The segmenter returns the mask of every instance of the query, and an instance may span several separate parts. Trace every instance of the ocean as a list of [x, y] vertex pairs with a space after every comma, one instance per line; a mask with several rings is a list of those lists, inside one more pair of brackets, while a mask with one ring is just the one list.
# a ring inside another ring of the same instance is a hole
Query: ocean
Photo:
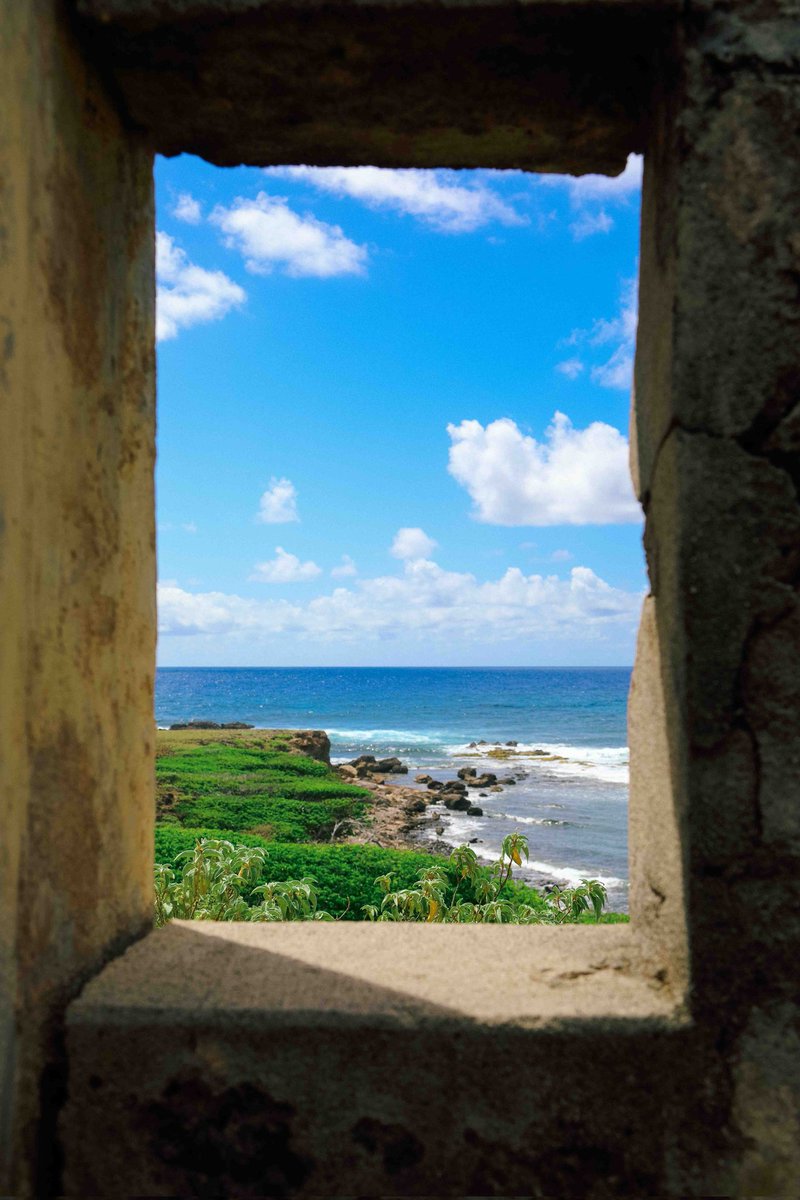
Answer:
[[[586, 875], [602, 880], [608, 889], [610, 910], [627, 911], [627, 829], [628, 755], [626, 739], [626, 709], [630, 675], [629, 668], [295, 668], [158, 668], [156, 684], [156, 722], [161, 727], [188, 720], [244, 721], [260, 727], [325, 729], [331, 740], [333, 762], [343, 762], [363, 753], [399, 756], [410, 770], [397, 781], [412, 785], [417, 772], [447, 780], [463, 765], [494, 772], [500, 780], [513, 774], [517, 782], [473, 800], [485, 810], [482, 818], [444, 811], [442, 838], [451, 843], [471, 842], [481, 858], [492, 859], [506, 834], [518, 830], [529, 837], [530, 861], [519, 876], [538, 884], [548, 879], [570, 886]], [[501, 747], [513, 751], [513, 757], [499, 760], [492, 752]]]

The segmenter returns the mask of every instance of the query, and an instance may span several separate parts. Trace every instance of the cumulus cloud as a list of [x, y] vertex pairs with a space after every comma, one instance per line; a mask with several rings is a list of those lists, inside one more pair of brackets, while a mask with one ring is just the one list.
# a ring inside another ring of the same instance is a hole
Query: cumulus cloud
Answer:
[[520, 214], [483, 180], [474, 178], [466, 186], [455, 171], [405, 168], [349, 167], [297, 167], [267, 168], [267, 173], [295, 181], [306, 182], [319, 189], [341, 197], [353, 198], [373, 208], [384, 208], [417, 218], [440, 232], [451, 233], [465, 233], [495, 222], [506, 225], [527, 224], [527, 218]]
[[331, 569], [331, 575], [336, 578], [352, 577], [358, 574], [358, 570], [354, 561], [350, 555], [342, 554], [340, 564]]
[[177, 219], [186, 223], [194, 225], [199, 224], [202, 218], [201, 204], [190, 194], [185, 192], [179, 194], [172, 210], [172, 215]]
[[277, 268], [292, 277], [308, 276], [322, 278], [351, 274], [364, 274], [368, 255], [366, 247], [358, 245], [346, 237], [341, 228], [319, 220], [309, 213], [301, 217], [290, 208], [287, 199], [262, 192], [254, 199], [237, 198], [230, 207], [216, 206], [209, 219], [222, 231], [226, 246], [237, 250], [244, 256], [246, 269], [254, 274], [268, 274]]
[[627, 441], [617, 429], [598, 421], [581, 430], [574, 428], [567, 416], [556, 412], [542, 442], [522, 433], [514, 421], [505, 417], [483, 426], [475, 419], [447, 426], [451, 442], [448, 470], [472, 497], [475, 518], [482, 522], [508, 526], [527, 525], [535, 526], [627, 523], [641, 520], [641, 511], [635, 499], [629, 472]]
[[419, 527], [403, 527], [397, 531], [389, 552], [395, 557], [402, 560], [428, 559], [438, 544]]
[[556, 366], [556, 370], [573, 381], [584, 369], [584, 364], [580, 359], [574, 358], [560, 362]]
[[572, 209], [577, 214], [570, 228], [576, 241], [600, 233], [608, 233], [615, 223], [606, 208], [613, 205], [627, 205], [642, 187], [643, 160], [641, 155], [630, 154], [624, 169], [618, 176], [592, 175], [574, 176], [553, 174], [540, 176], [543, 187], [566, 189]]
[[267, 524], [275, 524], [296, 522], [300, 520], [297, 508], [297, 492], [295, 487], [289, 479], [272, 477], [269, 486], [261, 496], [259, 504], [259, 511], [256, 518], [259, 522]]
[[156, 273], [157, 277], [156, 334], [158, 340], [168, 340], [176, 337], [181, 329], [220, 319], [232, 309], [244, 303], [246, 296], [244, 290], [221, 271], [211, 271], [198, 267], [189, 260], [184, 250], [166, 233], [159, 231], [156, 236]]
[[286, 552], [283, 547], [277, 546], [274, 559], [257, 564], [250, 578], [254, 581], [276, 584], [283, 584], [307, 581], [316, 577], [321, 574], [321, 568], [312, 561], [302, 562], [296, 555]]
[[522, 638], [603, 639], [612, 631], [632, 632], [640, 610], [642, 595], [614, 588], [585, 566], [575, 566], [565, 579], [552, 575], [525, 575], [518, 567], [509, 568], [497, 581], [479, 582], [473, 574], [446, 571], [432, 561], [418, 559], [404, 563], [402, 574], [368, 579], [350, 588], [341, 587], [301, 604], [284, 600], [253, 600], [219, 592], [191, 593], [172, 583], [159, 586], [159, 630], [162, 635], [228, 634], [254, 640], [286, 634], [314, 640], [356, 642], [386, 640], [404, 636], [425, 642], [440, 636], [453, 642], [499, 642]]

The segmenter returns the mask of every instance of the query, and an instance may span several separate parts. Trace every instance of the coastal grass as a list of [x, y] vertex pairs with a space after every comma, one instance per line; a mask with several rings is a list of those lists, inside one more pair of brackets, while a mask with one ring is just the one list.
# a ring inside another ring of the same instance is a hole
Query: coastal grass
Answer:
[[[193, 850], [200, 838], [227, 840], [238, 845], [264, 848], [268, 854], [261, 874], [251, 881], [244, 898], [253, 900], [253, 889], [264, 882], [313, 878], [317, 886], [319, 907], [339, 919], [364, 920], [363, 906], [379, 904], [382, 894], [375, 880], [391, 874], [394, 889], [414, 888], [421, 870], [442, 865], [442, 858], [420, 851], [390, 849], [368, 844], [330, 843], [336, 825], [368, 817], [371, 792], [341, 779], [324, 763], [291, 750], [289, 738], [268, 731], [202, 732], [192, 731], [158, 732], [156, 766], [157, 788], [156, 863], [174, 867], [179, 854]], [[545, 905], [538, 890], [510, 880], [502, 897], [535, 907]], [[605, 924], [628, 920], [623, 914], [607, 913], [600, 919]], [[469, 888], [460, 884], [462, 899], [470, 900]]]
[[[420, 871], [442, 860], [421, 852], [387, 849], [371, 845], [324, 845], [279, 843], [251, 834], [236, 834], [235, 844], [264, 847], [268, 854], [263, 870], [250, 889], [267, 881], [285, 881], [312, 877], [317, 885], [319, 908], [347, 920], [363, 920], [362, 906], [380, 903], [381, 893], [374, 880], [392, 872], [398, 887], [412, 887]], [[156, 828], [156, 862], [174, 867], [178, 854], [193, 848], [201, 838], [230, 837], [216, 829], [184, 828], [174, 825], [161, 825]]]
[[248, 832], [283, 842], [310, 842], [329, 838], [337, 824], [365, 816], [369, 791], [339, 779], [326, 764], [286, 750], [280, 739], [255, 739], [229, 734], [222, 738], [208, 737], [191, 741], [180, 735], [159, 734], [156, 764], [158, 822], [214, 830], [228, 835]]

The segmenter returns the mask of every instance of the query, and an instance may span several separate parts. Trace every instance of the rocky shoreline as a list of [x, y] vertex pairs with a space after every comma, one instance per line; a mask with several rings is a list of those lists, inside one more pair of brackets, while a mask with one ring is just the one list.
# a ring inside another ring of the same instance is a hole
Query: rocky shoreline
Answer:
[[[397, 849], [420, 849], [422, 843], [426, 851], [447, 856], [455, 847], [445, 839], [444, 809], [482, 818], [485, 810], [474, 801], [491, 792], [498, 792], [517, 783], [517, 776], [509, 775], [500, 780], [493, 772], [478, 773], [476, 768], [460, 768], [453, 779], [441, 781], [426, 774], [415, 775], [415, 787], [394, 782], [391, 778], [408, 774], [408, 767], [395, 757], [383, 759], [364, 754], [350, 762], [333, 767], [342, 780], [356, 781], [373, 794], [373, 804], [368, 818], [342, 840], [357, 844], [370, 843]], [[481, 841], [478, 837], [469, 840], [474, 844]]]

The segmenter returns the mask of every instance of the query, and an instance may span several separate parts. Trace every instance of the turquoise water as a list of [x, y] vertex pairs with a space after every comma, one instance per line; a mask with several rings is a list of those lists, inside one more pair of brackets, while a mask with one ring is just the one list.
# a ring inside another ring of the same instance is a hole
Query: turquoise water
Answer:
[[[460, 765], [473, 765], [494, 771], [500, 778], [514, 773], [517, 784], [475, 800], [485, 810], [482, 819], [444, 813], [444, 839], [450, 842], [473, 841], [478, 853], [490, 859], [506, 834], [518, 828], [529, 836], [531, 855], [527, 878], [572, 883], [586, 873], [606, 881], [612, 908], [627, 909], [627, 802], [628, 762], [625, 721], [630, 670], [625, 668], [516, 669], [316, 668], [288, 669], [162, 668], [157, 672], [156, 719], [160, 726], [186, 720], [245, 721], [261, 727], [325, 728], [331, 739], [333, 760], [343, 761], [361, 753], [396, 754], [410, 766], [409, 783], [418, 769], [441, 779], [451, 778]], [[517, 742], [517, 758], [500, 764], [487, 755], [494, 743]], [[478, 751], [486, 763], [467, 744], [484, 740]], [[533, 750], [545, 750], [552, 761], [543, 761]]]

